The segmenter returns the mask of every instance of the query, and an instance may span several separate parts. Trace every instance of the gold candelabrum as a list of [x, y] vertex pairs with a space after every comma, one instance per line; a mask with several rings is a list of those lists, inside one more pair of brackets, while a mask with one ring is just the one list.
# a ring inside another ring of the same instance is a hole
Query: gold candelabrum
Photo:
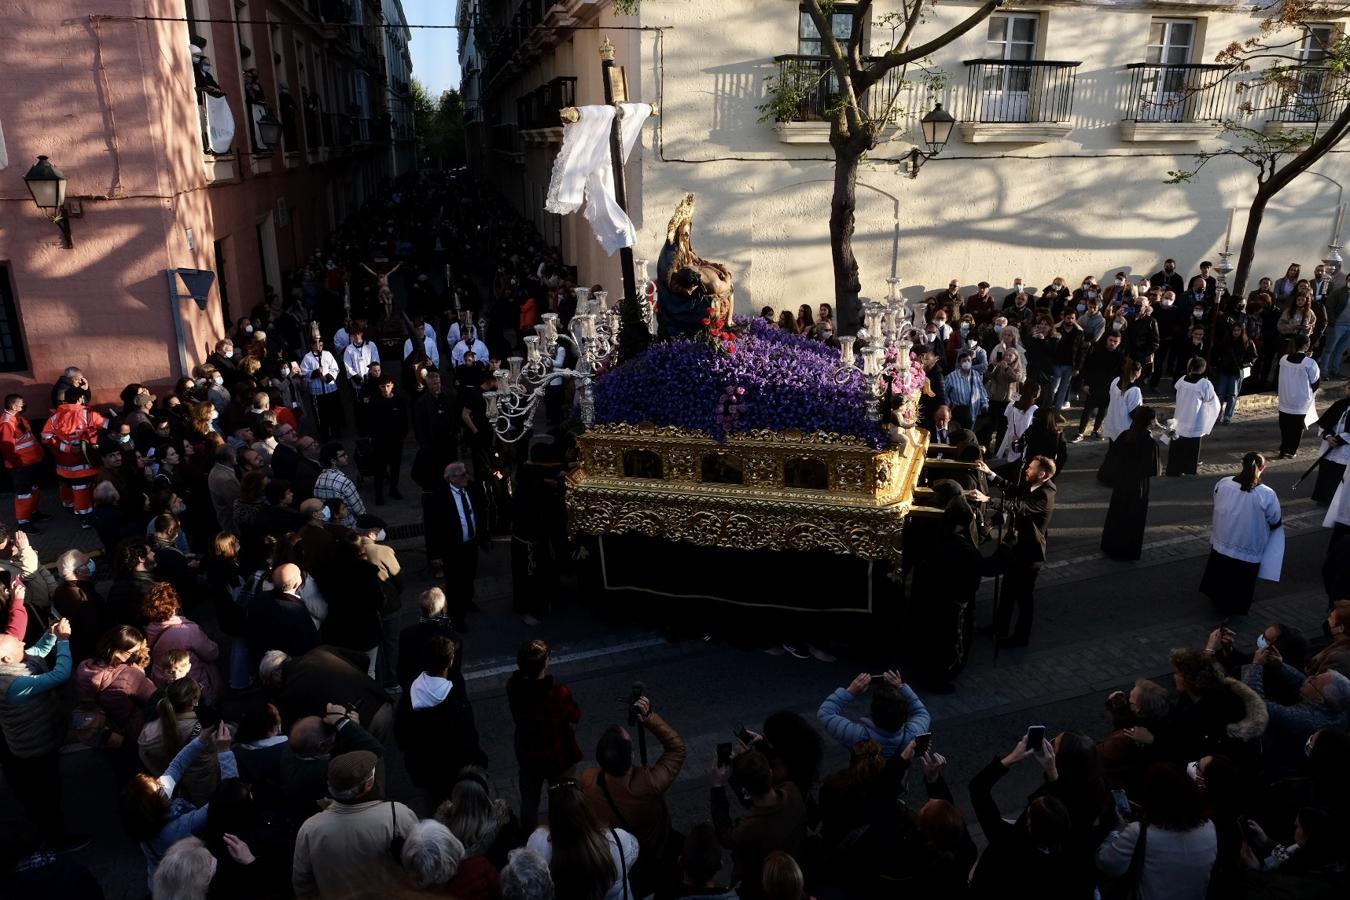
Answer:
[[[607, 304], [607, 292], [597, 291], [592, 295], [588, 288], [575, 288], [578, 310], [568, 324], [568, 332], [560, 332], [557, 314], [545, 313], [535, 328], [536, 334], [525, 337], [526, 357], [514, 356], [507, 360], [508, 368], [496, 370], [498, 389], [484, 393], [488, 417], [498, 438], [508, 443], [517, 441], [532, 430], [539, 405], [549, 384], [555, 379], [569, 379], [576, 382], [581, 419], [588, 428], [594, 421], [594, 378], [612, 362], [618, 348], [619, 312]], [[563, 367], [559, 352], [566, 347], [573, 349], [576, 360], [574, 368]]]
[[701, 432], [649, 425], [593, 425], [578, 437], [582, 465], [569, 474], [566, 498], [570, 531], [600, 535], [634, 534], [707, 546], [753, 550], [801, 551], [814, 550], [899, 564], [904, 525], [911, 508], [927, 448], [927, 434], [914, 428], [905, 443], [878, 451], [860, 439], [833, 434], [760, 431], [731, 435], [722, 443]]

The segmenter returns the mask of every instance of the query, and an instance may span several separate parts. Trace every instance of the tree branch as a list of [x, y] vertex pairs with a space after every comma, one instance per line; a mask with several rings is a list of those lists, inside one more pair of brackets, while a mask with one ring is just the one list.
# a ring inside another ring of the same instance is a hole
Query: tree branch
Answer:
[[839, 114], [836, 115], [836, 121], [841, 127], [846, 121], [848, 130], [855, 134], [861, 126], [856, 86], [845, 55], [818, 0], [803, 0], [806, 10], [820, 34], [823, 47], [839, 82], [839, 88], [847, 94], [841, 112], [844, 121], [839, 121]]
[[[886, 73], [895, 67], [924, 58], [936, 50], [942, 48], [969, 31], [986, 19], [1003, 4], [1004, 0], [988, 0], [985, 4], [960, 23], [937, 37], [917, 47], [910, 49], [893, 48], [865, 69], [859, 79], [858, 90], [862, 91], [883, 78]], [[816, 0], [807, 0], [809, 5], [816, 6]], [[916, 1], [916, 10], [921, 5]], [[907, 23], [906, 34], [910, 30]]]
[[874, 0], [862, 0], [853, 10], [853, 22], [848, 45], [848, 61], [851, 72], [856, 72], [862, 69], [861, 47], [867, 21], [867, 15]]

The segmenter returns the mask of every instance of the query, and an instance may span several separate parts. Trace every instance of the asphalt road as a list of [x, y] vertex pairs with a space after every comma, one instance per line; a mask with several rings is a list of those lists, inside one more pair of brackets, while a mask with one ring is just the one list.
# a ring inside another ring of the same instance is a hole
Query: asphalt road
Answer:
[[[1193, 478], [1154, 480], [1144, 560], [1134, 564], [1105, 561], [1096, 550], [1109, 493], [1092, 477], [1105, 449], [1101, 442], [1072, 445], [1067, 469], [1059, 476], [1059, 504], [1053, 524], [1050, 564], [1042, 578], [1032, 645], [994, 658], [988, 642], [981, 642], [954, 695], [924, 697], [933, 715], [934, 746], [950, 760], [949, 776], [958, 800], [969, 812], [964, 783], [994, 755], [1008, 751], [1029, 723], [1045, 724], [1051, 734], [1071, 728], [1101, 737], [1110, 725], [1102, 703], [1108, 690], [1127, 687], [1135, 677], [1155, 677], [1168, 684], [1167, 648], [1201, 641], [1219, 619], [1197, 588], [1208, 549], [1209, 497], [1216, 478], [1236, 471], [1241, 454], [1251, 449], [1269, 452], [1279, 440], [1272, 412], [1245, 413], [1206, 443], [1204, 475]], [[554, 646], [555, 674], [571, 685], [584, 711], [579, 740], [588, 754], [605, 725], [622, 722], [631, 683], [641, 679], [659, 710], [688, 740], [691, 755], [668, 800], [676, 823], [684, 828], [708, 816], [708, 775], [717, 742], [728, 740], [739, 725], [758, 726], [771, 711], [791, 708], [811, 718], [822, 698], [856, 674], [905, 661], [838, 648], [838, 662], [822, 663], [698, 640], [669, 643], [650, 625], [604, 620], [581, 600], [568, 596], [540, 629], [531, 631], [510, 615], [507, 545], [498, 543], [481, 568], [479, 593], [485, 612], [473, 620], [466, 661], [470, 692], [497, 788], [504, 796], [517, 797], [510, 723], [503, 687], [520, 641], [539, 633]], [[1326, 538], [1307, 495], [1311, 480], [1295, 495], [1289, 487], [1311, 460], [1311, 445], [1296, 460], [1272, 463], [1266, 481], [1278, 491], [1291, 526], [1282, 582], [1260, 584], [1250, 621], [1233, 620], [1240, 635], [1249, 638], [1266, 620], [1281, 617], [1315, 634], [1325, 605], [1318, 574]], [[95, 833], [97, 840], [76, 858], [97, 873], [110, 897], [144, 897], [143, 864], [118, 825], [111, 778], [98, 754], [73, 748], [62, 760], [65, 809], [73, 827]], [[412, 577], [405, 616], [415, 617], [411, 599], [425, 583], [419, 539], [396, 545]], [[1014, 773], [999, 789], [1005, 810], [1014, 811], [1036, 782], [1029, 768]], [[11, 845], [22, 827], [12, 797], [0, 788], [0, 845]], [[391, 791], [427, 815], [425, 803], [407, 783], [396, 760], [391, 770]], [[827, 740], [826, 773], [846, 764], [847, 752]], [[980, 604], [980, 622], [990, 620], [988, 582]]]

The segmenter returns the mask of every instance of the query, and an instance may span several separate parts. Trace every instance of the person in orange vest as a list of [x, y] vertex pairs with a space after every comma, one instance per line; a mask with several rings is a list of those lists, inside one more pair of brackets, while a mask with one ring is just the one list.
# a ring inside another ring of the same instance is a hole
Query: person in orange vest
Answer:
[[88, 516], [93, 510], [92, 487], [96, 467], [91, 461], [91, 454], [96, 458], [96, 447], [100, 431], [106, 427], [106, 421], [101, 415], [86, 406], [84, 395], [78, 387], [70, 387], [64, 394], [64, 402], [54, 411], [47, 421], [41, 436], [42, 442], [52, 453], [61, 483], [62, 503], [80, 517], [82, 527], [89, 527]]
[[4, 410], [0, 414], [0, 454], [3, 458], [5, 467], [10, 470], [15, 496], [15, 516], [18, 524], [27, 528], [28, 532], [37, 532], [32, 523], [47, 516], [39, 512], [40, 490], [37, 484], [38, 464], [43, 460], [43, 450], [30, 424], [22, 415], [26, 406], [24, 398], [16, 393], [5, 397]]

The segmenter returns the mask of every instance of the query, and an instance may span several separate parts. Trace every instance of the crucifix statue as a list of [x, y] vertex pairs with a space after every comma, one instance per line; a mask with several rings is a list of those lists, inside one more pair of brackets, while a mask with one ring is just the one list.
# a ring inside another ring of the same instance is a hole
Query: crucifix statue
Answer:
[[639, 328], [624, 328], [636, 340], [642, 323], [633, 250], [637, 232], [628, 216], [624, 162], [640, 135], [641, 127], [649, 116], [659, 114], [655, 104], [629, 103], [624, 68], [615, 64], [615, 46], [607, 36], [600, 44], [605, 105], [562, 108], [560, 118], [566, 124], [563, 145], [555, 165], [544, 208], [563, 215], [582, 208], [602, 246], [611, 256], [616, 249], [620, 252], [623, 287], [623, 322], [637, 321]]

